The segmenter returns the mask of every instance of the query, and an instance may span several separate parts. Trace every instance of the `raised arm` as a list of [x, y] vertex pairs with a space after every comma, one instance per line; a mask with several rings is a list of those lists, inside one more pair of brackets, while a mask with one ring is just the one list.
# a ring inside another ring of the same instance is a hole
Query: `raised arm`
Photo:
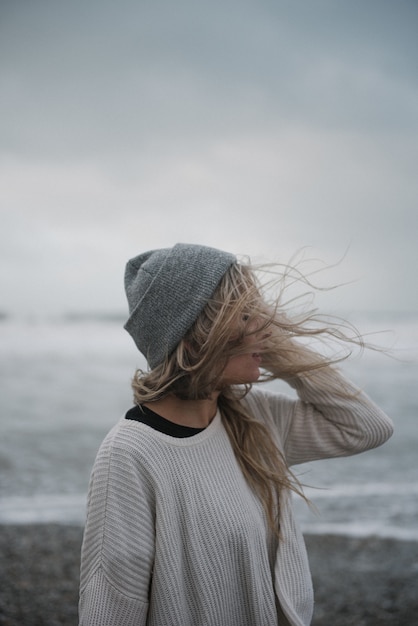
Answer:
[[[317, 459], [353, 455], [379, 446], [389, 439], [393, 431], [392, 422], [378, 406], [363, 392], [351, 383], [332, 367], [328, 366], [304, 375], [298, 376], [288, 381], [296, 390], [300, 399], [293, 403], [287, 421], [282, 425], [284, 449], [289, 465], [295, 464]], [[281, 415], [273, 409], [274, 420], [281, 420]]]
[[[391, 435], [393, 431], [392, 422], [367, 395], [345, 378], [334, 366], [327, 364], [325, 357], [292, 338], [289, 334], [275, 330], [270, 339], [270, 350], [263, 356], [266, 369], [276, 378], [282, 379], [295, 389], [298, 395], [297, 401], [278, 394], [265, 393], [264, 409], [273, 421], [289, 466], [317, 459], [353, 455], [383, 444]], [[255, 398], [260, 395], [255, 392]]]

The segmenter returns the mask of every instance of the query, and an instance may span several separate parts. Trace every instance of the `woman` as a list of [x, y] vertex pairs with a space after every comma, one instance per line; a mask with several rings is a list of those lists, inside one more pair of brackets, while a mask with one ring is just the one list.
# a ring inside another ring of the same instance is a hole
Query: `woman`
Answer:
[[[198, 245], [178, 244], [172, 248], [147, 252], [127, 262], [125, 283], [130, 315], [125, 327], [148, 362], [148, 372], [137, 371], [133, 381], [135, 404], [110, 432], [98, 452], [91, 479], [82, 555], [80, 605], [81, 626], [300, 626], [310, 624], [313, 606], [312, 586], [304, 543], [292, 513], [291, 494], [302, 489], [289, 467], [317, 459], [355, 454], [382, 444], [392, 435], [392, 423], [362, 392], [346, 381], [324, 357], [308, 349], [299, 338], [333, 331], [309, 327], [310, 319], [293, 321], [285, 315], [279, 297], [273, 305], [266, 300], [251, 268], [226, 252]], [[261, 367], [264, 379], [284, 379], [297, 391], [298, 400], [251, 385], [261, 380]]]

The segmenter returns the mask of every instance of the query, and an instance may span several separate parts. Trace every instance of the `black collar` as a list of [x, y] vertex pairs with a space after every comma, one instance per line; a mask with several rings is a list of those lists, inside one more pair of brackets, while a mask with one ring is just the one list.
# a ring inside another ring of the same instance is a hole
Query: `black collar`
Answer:
[[173, 437], [182, 438], [193, 436], [204, 430], [204, 428], [195, 428], [177, 424], [159, 415], [147, 407], [140, 405], [132, 407], [126, 414], [124, 418], [144, 423], [158, 431]]

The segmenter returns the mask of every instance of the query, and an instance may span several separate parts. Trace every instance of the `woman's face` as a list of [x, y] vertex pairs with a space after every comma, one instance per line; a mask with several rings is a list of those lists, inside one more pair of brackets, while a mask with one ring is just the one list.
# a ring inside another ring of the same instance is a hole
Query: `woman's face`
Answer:
[[257, 331], [256, 328], [261, 326], [261, 322], [254, 320], [249, 325], [246, 332], [251, 334], [245, 334], [242, 343], [244, 352], [230, 357], [223, 372], [221, 380], [222, 385], [241, 384], [250, 384], [256, 382], [260, 375], [260, 369], [262, 361], [262, 352], [265, 350], [267, 338], [271, 335], [265, 327]]

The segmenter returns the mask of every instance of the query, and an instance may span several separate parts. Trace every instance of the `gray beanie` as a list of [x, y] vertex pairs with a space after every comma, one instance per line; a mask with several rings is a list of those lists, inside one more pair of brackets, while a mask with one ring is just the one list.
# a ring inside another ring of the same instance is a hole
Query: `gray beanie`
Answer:
[[223, 276], [236, 259], [234, 255], [206, 246], [187, 244], [177, 244], [171, 248], [148, 251], [128, 261], [125, 272], [125, 289], [129, 306], [129, 317], [124, 327], [130, 333], [138, 348], [146, 358], [150, 367], [154, 368], [163, 362], [164, 358], [170, 355], [180, 341], [191, 327], [213, 294]]

